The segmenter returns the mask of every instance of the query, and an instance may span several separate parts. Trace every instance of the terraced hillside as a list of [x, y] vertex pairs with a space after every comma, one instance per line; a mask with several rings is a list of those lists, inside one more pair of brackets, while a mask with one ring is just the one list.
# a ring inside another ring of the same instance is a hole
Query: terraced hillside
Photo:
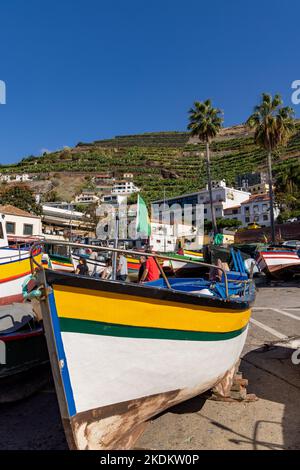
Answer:
[[[123, 173], [133, 173], [135, 183], [142, 188], [142, 193], [148, 201], [162, 197], [164, 188], [168, 197], [175, 195], [195, 191], [204, 186], [206, 181], [206, 176], [204, 154], [204, 146], [195, 140], [190, 139], [187, 132], [163, 132], [128, 136], [122, 136], [109, 140], [97, 141], [90, 143], [79, 143], [75, 148], [67, 149], [37, 157], [31, 156], [22, 160], [17, 164], [0, 167], [0, 173], [32, 173], [39, 174], [41, 179], [45, 177], [58, 179], [64, 174], [72, 172], [92, 175], [101, 172], [113, 172], [116, 177], [122, 177]], [[235, 128], [225, 129], [211, 147], [212, 153], [212, 175], [214, 179], [226, 179], [228, 184], [234, 185], [236, 176], [249, 172], [255, 172], [266, 168], [266, 154], [254, 145], [252, 136], [241, 125]], [[300, 123], [297, 121], [297, 131], [285, 148], [281, 148], [274, 157], [274, 172], [278, 174], [288, 166], [300, 165]]]

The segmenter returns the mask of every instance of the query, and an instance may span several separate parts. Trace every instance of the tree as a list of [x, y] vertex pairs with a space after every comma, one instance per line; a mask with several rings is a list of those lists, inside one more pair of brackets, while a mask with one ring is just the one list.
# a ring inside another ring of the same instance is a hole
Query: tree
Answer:
[[59, 202], [61, 201], [61, 197], [58, 195], [57, 191], [53, 190], [50, 191], [45, 193], [45, 195], [43, 195], [43, 202], [47, 203], [52, 202]]
[[202, 102], [195, 101], [194, 108], [191, 108], [189, 112], [189, 123], [188, 128], [191, 132], [191, 136], [197, 136], [201, 142], [206, 143], [206, 158], [207, 176], [211, 213], [213, 230], [215, 235], [217, 232], [217, 225], [213, 202], [210, 162], [210, 144], [220, 131], [223, 121], [220, 110], [212, 107], [212, 102], [209, 100]]
[[283, 107], [283, 102], [280, 95], [276, 94], [274, 98], [269, 94], [263, 93], [260, 105], [255, 106], [253, 114], [249, 117], [246, 124], [249, 128], [254, 130], [254, 142], [263, 149], [267, 151], [268, 157], [268, 180], [269, 186], [270, 208], [271, 234], [272, 243], [275, 243], [274, 199], [272, 169], [272, 155], [281, 145], [285, 145], [290, 137], [295, 132], [294, 112], [292, 108], [288, 107]]
[[[243, 223], [239, 220], [235, 219], [226, 219], [218, 218], [216, 221], [218, 229], [231, 229], [235, 230], [239, 228], [242, 224]], [[212, 222], [207, 220], [204, 224], [204, 228], [208, 231], [212, 229]]]
[[300, 210], [300, 162], [296, 162], [295, 164], [287, 167], [283, 168], [276, 178], [276, 186], [275, 191], [276, 195], [276, 199], [279, 203], [280, 208], [282, 212], [287, 211]]
[[0, 197], [1, 205], [12, 205], [20, 209], [39, 215], [41, 214], [41, 207], [37, 203], [33, 192], [28, 186], [24, 185], [15, 185], [7, 187], [7, 186], [0, 191]]

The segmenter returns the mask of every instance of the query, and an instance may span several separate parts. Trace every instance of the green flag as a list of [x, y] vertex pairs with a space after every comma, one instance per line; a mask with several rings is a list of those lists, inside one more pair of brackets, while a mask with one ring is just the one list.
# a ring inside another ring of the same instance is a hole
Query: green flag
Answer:
[[149, 237], [151, 234], [151, 226], [147, 208], [146, 204], [142, 197], [138, 195], [137, 213], [136, 228], [137, 232], [145, 236], [145, 237]]

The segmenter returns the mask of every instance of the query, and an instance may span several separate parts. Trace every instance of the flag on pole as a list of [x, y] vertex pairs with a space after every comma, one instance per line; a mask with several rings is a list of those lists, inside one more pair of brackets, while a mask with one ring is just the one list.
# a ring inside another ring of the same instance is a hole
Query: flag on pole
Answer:
[[136, 229], [137, 233], [138, 233], [146, 238], [150, 236], [151, 234], [151, 225], [146, 204], [142, 197], [138, 194], [137, 210]]

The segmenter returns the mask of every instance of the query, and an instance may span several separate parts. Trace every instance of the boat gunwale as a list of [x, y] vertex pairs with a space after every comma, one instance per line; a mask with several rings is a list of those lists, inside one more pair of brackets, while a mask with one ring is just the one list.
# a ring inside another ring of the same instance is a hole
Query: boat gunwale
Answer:
[[103, 291], [118, 294], [123, 294], [152, 299], [177, 302], [193, 305], [215, 308], [235, 310], [239, 311], [246, 310], [250, 308], [255, 299], [254, 292], [248, 300], [225, 298], [219, 298], [206, 296], [162, 287], [148, 286], [144, 284], [137, 284], [118, 281], [97, 279], [78, 275], [70, 273], [62, 273], [47, 269], [45, 273], [46, 279], [50, 286], [56, 285], [93, 290], [96, 292]]

